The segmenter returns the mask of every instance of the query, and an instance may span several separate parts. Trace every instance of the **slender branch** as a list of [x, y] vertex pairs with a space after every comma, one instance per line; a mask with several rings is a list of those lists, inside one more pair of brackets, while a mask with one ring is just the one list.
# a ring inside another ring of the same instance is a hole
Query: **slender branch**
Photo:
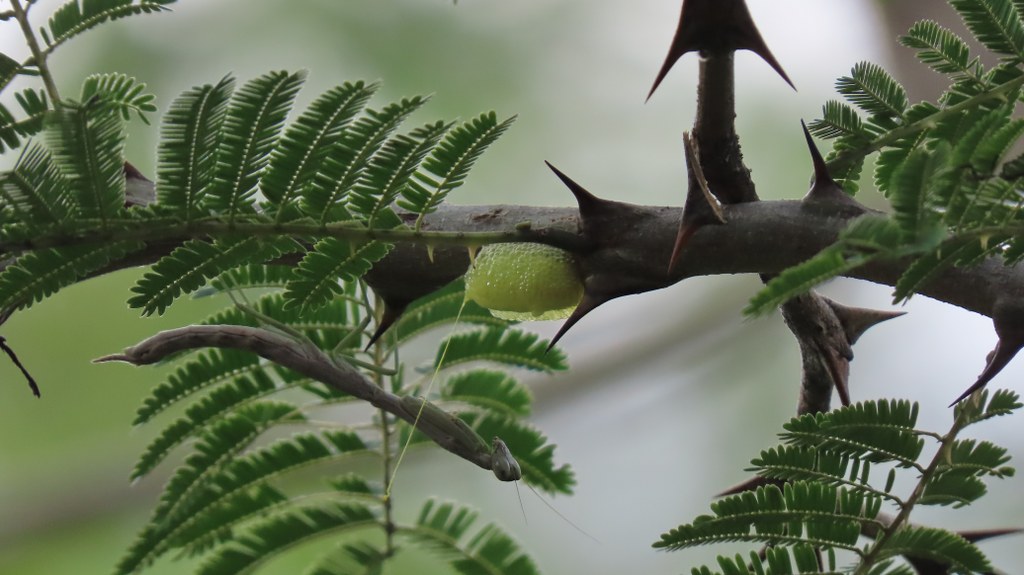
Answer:
[[28, 16], [29, 6], [22, 7], [21, 0], [11, 0], [13, 15], [20, 25], [23, 35], [30, 50], [54, 109], [59, 108], [61, 100], [53, 76], [49, 69], [46, 53], [40, 47], [31, 26]]
[[909, 523], [909, 517], [915, 506], [923, 495], [928, 483], [933, 477], [938, 466], [949, 457], [949, 452], [958, 434], [963, 428], [968, 416], [968, 409], [960, 409], [949, 431], [943, 438], [937, 450], [929, 464], [923, 471], [911, 494], [901, 506], [897, 515], [875, 538], [874, 542], [864, 555], [853, 575], [864, 575], [870, 572], [879, 555], [884, 549], [889, 538], [905, 524]]

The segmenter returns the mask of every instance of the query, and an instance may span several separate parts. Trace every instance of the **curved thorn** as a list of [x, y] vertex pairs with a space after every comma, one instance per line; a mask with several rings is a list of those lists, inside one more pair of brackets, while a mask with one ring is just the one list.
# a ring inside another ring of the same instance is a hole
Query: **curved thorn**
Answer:
[[545, 163], [566, 186], [574, 196], [581, 212], [589, 210], [604, 202], [601, 198], [599, 198], [568, 177], [549, 162], [545, 160]]
[[393, 306], [385, 303], [383, 312], [377, 328], [369, 339], [364, 351], [368, 351], [385, 332], [399, 319], [406, 309], [406, 305], [398, 306]]
[[599, 306], [607, 301], [607, 299], [599, 299], [590, 295], [585, 292], [582, 299], [573, 312], [566, 320], [552, 339], [545, 351], [550, 351], [567, 332], [572, 327], [581, 319]]
[[667, 274], [671, 274], [678, 262], [684, 248], [688, 243], [690, 239], [701, 226], [699, 224], [687, 223], [684, 218], [680, 223], [668, 266]]

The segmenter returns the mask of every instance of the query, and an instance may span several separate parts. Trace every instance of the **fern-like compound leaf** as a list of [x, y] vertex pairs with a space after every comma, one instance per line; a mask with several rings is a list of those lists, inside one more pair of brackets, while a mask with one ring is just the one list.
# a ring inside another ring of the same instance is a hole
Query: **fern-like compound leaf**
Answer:
[[165, 487], [160, 502], [154, 511], [149, 524], [143, 529], [117, 567], [116, 573], [126, 575], [148, 565], [168, 549], [168, 535], [192, 515], [197, 506], [196, 500], [208, 496], [203, 488], [207, 478], [218, 473], [228, 462], [237, 463], [236, 456], [251, 444], [264, 431], [280, 421], [300, 421], [304, 418], [290, 404], [275, 402], [262, 402], [250, 405], [210, 427], [195, 444], [193, 452], [177, 470]]
[[18, 61], [4, 53], [0, 53], [0, 93], [23, 71], [21, 64]]
[[107, 21], [123, 18], [134, 15], [160, 12], [168, 10], [168, 6], [177, 0], [104, 0], [70, 0], [56, 10], [50, 18], [48, 24], [48, 33], [44, 30], [44, 38], [48, 46], [47, 51], [51, 51], [68, 40]]
[[425, 332], [437, 327], [455, 322], [456, 318], [462, 323], [502, 328], [510, 323], [495, 317], [486, 309], [472, 301], [466, 301], [464, 282], [460, 279], [415, 301], [409, 305], [393, 329], [399, 343], [403, 343]]
[[91, 74], [83, 83], [81, 95], [81, 101], [87, 101], [95, 97], [100, 97], [109, 105], [115, 108], [121, 115], [123, 120], [129, 121], [133, 111], [139, 119], [148, 124], [146, 114], [156, 112], [155, 95], [145, 91], [147, 85], [123, 73]]
[[1011, 0], [949, 0], [950, 5], [957, 10], [975, 37], [987, 48], [995, 53], [1018, 59], [1024, 58], [1024, 25]]
[[447, 401], [460, 402], [486, 410], [513, 417], [524, 417], [529, 415], [532, 402], [532, 394], [529, 389], [506, 372], [486, 369], [476, 369], [459, 373], [446, 380], [441, 388], [441, 398]]
[[198, 240], [189, 240], [158, 261], [131, 289], [136, 294], [128, 300], [129, 307], [142, 308], [143, 315], [160, 314], [178, 297], [184, 293], [189, 293], [199, 288], [205, 281], [218, 275], [226, 269], [255, 261], [259, 262], [271, 259], [296, 248], [296, 244], [289, 239], [273, 240], [262, 240], [254, 238], [220, 240], [213, 242]]
[[861, 141], [870, 141], [873, 135], [868, 130], [857, 111], [852, 107], [844, 103], [834, 100], [828, 100], [823, 106], [821, 119], [813, 121], [808, 128], [813, 135], [824, 139], [843, 138]]
[[862, 110], [874, 117], [875, 121], [885, 118], [901, 118], [908, 104], [907, 96], [904, 88], [882, 68], [876, 64], [868, 62], [862, 62], [855, 65], [851, 71], [850, 76], [840, 78], [837, 82], [836, 87], [837, 91]]
[[822, 545], [849, 550], [855, 550], [863, 522], [873, 522], [874, 518], [856, 510], [840, 511], [838, 502], [844, 491], [821, 483], [795, 482], [785, 484], [784, 489], [771, 485], [724, 498], [712, 504], [713, 515], [698, 516], [691, 524], [681, 525], [664, 534], [653, 545], [656, 549], [677, 550], [713, 542], [728, 542], [735, 541]]
[[342, 282], [353, 282], [367, 272], [373, 264], [387, 255], [391, 248], [391, 244], [373, 241], [360, 244], [333, 238], [326, 238], [316, 243], [314, 249], [308, 252], [295, 270], [293, 280], [288, 283], [285, 294], [288, 305], [305, 310], [314, 310], [326, 304], [334, 297], [343, 293], [345, 289]]
[[340, 139], [346, 127], [359, 113], [376, 90], [378, 85], [355, 82], [335, 87], [317, 98], [301, 116], [291, 124], [272, 151], [268, 166], [262, 177], [260, 188], [268, 203], [269, 211], [276, 213], [276, 221], [282, 221], [297, 215], [296, 200], [307, 195], [314, 184], [318, 173], [323, 169], [324, 162]]
[[216, 85], [208, 84], [185, 92], [174, 101], [164, 117], [158, 154], [157, 182], [158, 204], [179, 213], [188, 221], [201, 214], [200, 207], [214, 180], [221, 127], [234, 86], [234, 79], [226, 76]]
[[911, 525], [907, 525], [892, 533], [880, 557], [882, 559], [899, 555], [932, 560], [944, 565], [949, 565], [954, 572], [980, 573], [989, 572], [993, 569], [986, 557], [976, 546], [959, 535], [942, 529]]
[[222, 214], [230, 220], [240, 213], [251, 209], [252, 198], [258, 186], [260, 176], [268, 162], [295, 98], [305, 79], [305, 72], [290, 73], [280, 71], [268, 73], [247, 82], [235, 92], [226, 112], [217, 157], [216, 177], [209, 190], [206, 205], [212, 210]]
[[384, 575], [384, 563], [389, 559], [389, 555], [382, 550], [367, 542], [359, 542], [345, 545], [330, 552], [307, 570], [303, 575]]
[[927, 209], [928, 196], [933, 177], [938, 170], [945, 166], [945, 154], [929, 153], [922, 148], [916, 148], [905, 160], [893, 178], [889, 194], [893, 210], [892, 219], [899, 227], [907, 242], [916, 242], [928, 228], [932, 227], [936, 219]]
[[434, 365], [447, 368], [475, 361], [489, 361], [513, 367], [545, 372], [561, 371], [568, 367], [564, 353], [557, 349], [547, 350], [548, 342], [535, 334], [515, 329], [488, 328], [452, 335], [439, 348]]
[[109, 244], [86, 245], [35, 251], [26, 254], [0, 272], [0, 309], [25, 308], [51, 295], [104, 266], [144, 247], [138, 242], [123, 241]]
[[137, 411], [133, 425], [140, 425], [149, 421], [172, 405], [187, 399], [192, 395], [216, 385], [230, 381], [234, 377], [244, 375], [259, 369], [259, 357], [249, 352], [227, 349], [210, 349], [198, 355], [171, 373], [166, 381], [154, 387]]
[[245, 533], [236, 535], [232, 542], [216, 550], [212, 556], [199, 567], [197, 574], [202, 575], [215, 575], [250, 571], [285, 550], [304, 541], [327, 536], [336, 536], [344, 532], [357, 530], [378, 524], [378, 520], [371, 510], [365, 506], [348, 503], [328, 503], [289, 510], [261, 521]]
[[204, 292], [202, 295], [233, 290], [254, 289], [283, 289], [287, 283], [293, 278], [292, 268], [284, 265], [250, 264], [225, 271], [209, 282], [208, 292]]
[[398, 128], [405, 119], [428, 100], [422, 97], [415, 97], [390, 104], [380, 111], [370, 110], [346, 127], [333, 150], [325, 159], [322, 169], [313, 184], [303, 196], [303, 210], [317, 221], [324, 223], [338, 219], [337, 209], [342, 202], [346, 201], [353, 188], [358, 184], [371, 160], [391, 133]]
[[390, 211], [390, 207], [407, 186], [410, 179], [417, 171], [428, 154], [440, 141], [453, 124], [442, 122], [436, 122], [416, 129], [408, 134], [399, 134], [388, 140], [370, 162], [363, 177], [352, 190], [349, 202], [350, 210], [367, 220], [369, 227], [374, 227], [378, 219], [378, 215]]
[[[163, 520], [153, 521], [133, 547], [132, 557], [137, 564], [143, 564], [169, 551], [177, 545], [183, 545], [193, 554], [211, 547], [217, 536], [243, 515], [253, 515], [264, 509], [260, 501], [255, 501], [246, 494], [272, 486], [271, 482], [290, 472], [304, 467], [365, 453], [367, 447], [354, 433], [347, 431], [331, 431], [319, 435], [307, 433], [278, 441], [199, 476], [196, 485], [189, 490], [187, 499]], [[234, 509], [233, 513], [224, 513], [225, 507]], [[281, 418], [278, 422], [289, 421]]]
[[919, 406], [903, 400], [873, 401], [854, 404], [825, 414], [810, 414], [795, 418], [785, 425], [785, 431], [781, 436], [786, 443], [829, 450], [841, 454], [846, 454], [871, 462], [894, 462], [905, 467], [917, 467], [917, 460], [924, 446], [924, 441], [914, 430]]
[[473, 575], [485, 573], [506, 573], [514, 575], [539, 575], [539, 571], [534, 562], [513, 539], [493, 524], [488, 524], [470, 537], [469, 531], [477, 515], [475, 511], [449, 503], [440, 503], [430, 499], [422, 508], [416, 526], [402, 529], [401, 534], [436, 550], [459, 575]]
[[984, 70], [976, 57], [971, 59], [968, 44], [952, 31], [931, 20], [917, 21], [901, 39], [901, 44], [918, 50], [918, 58], [938, 72], [958, 78], [963, 77], [979, 83]]
[[54, 158], [61, 167], [72, 196], [77, 201], [77, 217], [101, 220], [104, 224], [123, 210], [125, 201], [124, 152], [124, 125], [117, 110], [99, 99], [80, 105], [65, 104], [53, 117], [54, 121], [47, 133], [47, 143]]
[[72, 203], [63, 174], [46, 149], [34, 143], [23, 151], [13, 170], [3, 173], [0, 177], [0, 194], [5, 208], [9, 206], [20, 221], [62, 225], [68, 220], [72, 210]]
[[462, 124], [448, 132], [444, 139], [433, 151], [402, 193], [403, 199], [398, 201], [400, 206], [422, 216], [437, 209], [451, 191], [462, 185], [471, 168], [482, 153], [508, 129], [516, 117], [511, 117], [499, 123], [495, 112], [489, 112]]
[[231, 383], [217, 387], [209, 395], [189, 405], [184, 416], [166, 427], [145, 449], [136, 464], [131, 476], [133, 480], [147, 474], [167, 457], [171, 451], [221, 418], [231, 413], [238, 408], [279, 390], [278, 386], [271, 376], [264, 370], [255, 370], [249, 375], [235, 377]]
[[760, 456], [752, 460], [752, 468], [748, 471], [755, 471], [762, 477], [785, 481], [816, 481], [839, 487], [845, 487], [852, 493], [864, 493], [899, 503], [900, 499], [883, 490], [874, 488], [866, 482], [870, 476], [870, 462], [860, 460], [847, 453], [796, 445], [781, 445], [761, 452]]

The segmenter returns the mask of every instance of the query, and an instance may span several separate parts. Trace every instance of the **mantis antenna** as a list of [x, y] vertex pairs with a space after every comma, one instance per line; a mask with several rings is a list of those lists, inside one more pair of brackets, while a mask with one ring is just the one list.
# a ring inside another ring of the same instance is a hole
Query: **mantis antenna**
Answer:
[[[515, 482], [517, 495], [526, 522], [525, 508], [518, 487], [518, 481], [522, 476], [521, 467], [512, 455], [506, 444], [498, 437], [494, 437], [492, 441], [493, 450], [492, 455], [492, 471], [499, 480]], [[560, 512], [535, 489], [530, 484], [526, 483], [527, 487], [553, 512], [578, 531], [595, 542], [601, 544], [598, 539], [580, 527], [574, 522]]]

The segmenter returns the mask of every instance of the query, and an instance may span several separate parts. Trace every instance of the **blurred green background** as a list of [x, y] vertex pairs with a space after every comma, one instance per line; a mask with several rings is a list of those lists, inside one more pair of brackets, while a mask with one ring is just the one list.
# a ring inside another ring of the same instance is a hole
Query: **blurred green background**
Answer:
[[[696, 56], [684, 57], [648, 104], [643, 101], [669, 44], [678, 15], [679, 1], [595, 2], [591, 0], [463, 0], [456, 5], [444, 0], [181, 0], [172, 13], [121, 21], [75, 41], [55, 57], [54, 66], [64, 94], [76, 94], [83, 78], [94, 72], [123, 71], [148, 83], [163, 110], [179, 91], [233, 73], [242, 81], [270, 69], [310, 70], [300, 103], [344, 79], [383, 80], [378, 102], [414, 94], [434, 95], [418, 120], [467, 118], [487, 109], [520, 116], [515, 126], [485, 157], [453, 202], [570, 205], [570, 197], [541, 163], [546, 158], [598, 195], [631, 202], [681, 205], [685, 182], [680, 138], [694, 117]], [[610, 303], [581, 322], [564, 340], [573, 368], [567, 374], [534, 382], [538, 400], [535, 422], [559, 445], [557, 457], [574, 465], [579, 482], [576, 496], [553, 501], [560, 511], [603, 542], [596, 546], [523, 490], [527, 525], [513, 489], [439, 451], [411, 455], [395, 487], [400, 514], [409, 519], [427, 495], [462, 501], [506, 526], [529, 549], [546, 573], [678, 573], [711, 559], [724, 548], [664, 554], [649, 549], [658, 534], [705, 511], [711, 495], [746, 477], [742, 470], [793, 412], [800, 365], [796, 346], [778, 318], [745, 322], [738, 312], [759, 284], [752, 276], [693, 279], [670, 289]], [[129, 427], [135, 408], [163, 371], [89, 363], [159, 330], [192, 322], [224, 304], [210, 299], [182, 303], [162, 318], [141, 318], [123, 304], [139, 271], [128, 271], [80, 284], [9, 320], [2, 331], [40, 382], [44, 397], [35, 400], [12, 365], [0, 360], [0, 574], [108, 573], [142, 524], [172, 466], [133, 486], [127, 480], [134, 459], [158, 429]], [[738, 55], [738, 130], [762, 198], [799, 198], [806, 190], [809, 168], [798, 120], [815, 118], [836, 77], [864, 58], [906, 70], [906, 55], [892, 51], [894, 5], [913, 5], [923, 16], [942, 17], [940, 2], [899, 3], [748, 0], [762, 33], [800, 91], [795, 93], [749, 52]], [[890, 395], [922, 402], [922, 424], [939, 430], [948, 426], [947, 402], [973, 381], [995, 339], [987, 319], [917, 297], [908, 307], [909, 316], [877, 328], [859, 343], [850, 383], [855, 400]], [[971, 511], [928, 510], [917, 519], [962, 528], [1021, 525], [1024, 510], [1019, 481], [1006, 480]], [[887, 289], [843, 280], [825, 287], [828, 294], [854, 305], [889, 307]], [[157, 127], [132, 122], [129, 160], [152, 175]], [[1019, 421], [996, 421], [979, 431], [1024, 457]], [[1024, 563], [1019, 537], [985, 544], [995, 562], [1010, 572]], [[0, 43], [5, 54], [24, 56], [15, 26], [0, 22]], [[1024, 371], [1017, 361], [994, 384], [1019, 388]], [[150, 573], [187, 573], [187, 564], [162, 561]], [[264, 572], [291, 573], [298, 567], [274, 563]], [[926, 75], [913, 88], [929, 95]], [[558, 325], [538, 324], [537, 329], [549, 336]]]

